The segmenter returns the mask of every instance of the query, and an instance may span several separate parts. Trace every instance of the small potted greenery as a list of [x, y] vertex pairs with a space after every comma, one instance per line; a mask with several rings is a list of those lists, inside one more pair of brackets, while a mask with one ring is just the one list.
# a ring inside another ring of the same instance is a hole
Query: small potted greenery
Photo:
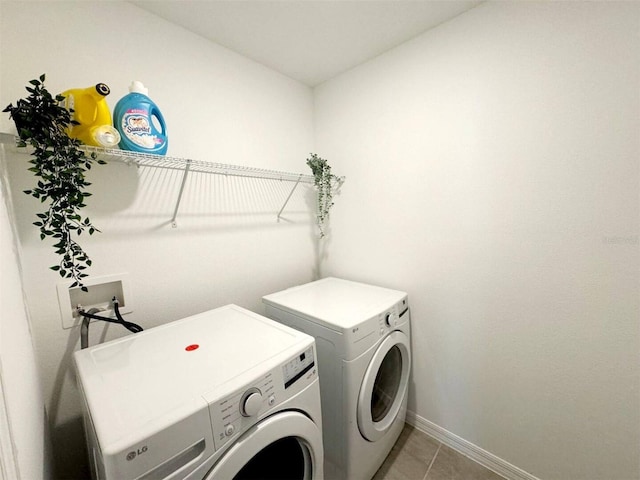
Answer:
[[15, 122], [19, 137], [17, 147], [33, 147], [30, 171], [38, 178], [35, 188], [23, 192], [38, 199], [43, 203], [48, 201], [48, 208], [45, 212], [37, 214], [38, 220], [33, 224], [39, 228], [41, 241], [50, 236], [56, 242], [53, 246], [57, 254], [61, 256], [59, 264], [49, 268], [58, 272], [61, 277], [75, 280], [70, 287], [79, 287], [87, 291], [81, 280], [89, 275], [85, 271], [91, 264], [91, 260], [74, 238], [86, 231], [91, 235], [98, 230], [92, 224], [89, 218], [81, 216], [80, 211], [85, 206], [84, 199], [91, 195], [86, 189], [90, 184], [84, 176], [94, 162], [101, 164], [107, 163], [96, 159], [95, 152], [88, 156], [80, 147], [80, 141], [68, 137], [67, 130], [70, 125], [76, 124], [71, 115], [60, 103], [65, 98], [59, 95], [53, 96], [44, 85], [45, 77], [44, 73], [37, 79], [31, 80], [26, 88], [29, 93], [27, 97], [17, 101], [15, 106], [11, 103], [4, 109]]
[[314, 179], [314, 184], [317, 190], [317, 222], [319, 229], [321, 239], [327, 235], [325, 229], [328, 219], [330, 210], [333, 205], [333, 194], [334, 184], [339, 183], [341, 179], [331, 173], [331, 168], [326, 159], [321, 158], [317, 154], [311, 153], [311, 157], [307, 159], [307, 165], [311, 168]]

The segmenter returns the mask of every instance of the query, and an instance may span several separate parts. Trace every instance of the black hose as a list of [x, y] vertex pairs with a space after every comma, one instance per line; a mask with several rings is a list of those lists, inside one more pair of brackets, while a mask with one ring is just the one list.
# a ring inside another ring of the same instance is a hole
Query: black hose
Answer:
[[129, 322], [124, 319], [120, 313], [119, 308], [119, 303], [117, 299], [114, 299], [113, 303], [114, 307], [114, 310], [116, 317], [122, 325], [133, 333], [137, 333], [143, 331], [142, 327], [132, 322]]
[[96, 315], [101, 309], [93, 308], [86, 312], [82, 310], [78, 310], [78, 312], [83, 318], [81, 326], [81, 349], [88, 348], [88, 336], [90, 319], [93, 319], [121, 325], [133, 333], [137, 333], [143, 331], [143, 328], [135, 323], [124, 320], [119, 310], [118, 300], [114, 297], [113, 303], [116, 319]]

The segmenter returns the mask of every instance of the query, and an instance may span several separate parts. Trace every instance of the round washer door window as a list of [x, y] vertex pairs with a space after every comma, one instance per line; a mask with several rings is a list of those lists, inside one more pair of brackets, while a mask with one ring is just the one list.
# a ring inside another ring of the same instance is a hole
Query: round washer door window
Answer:
[[323, 458], [322, 435], [317, 426], [307, 417], [301, 413], [290, 411], [276, 414], [255, 425], [241, 436], [206, 475], [205, 480], [222, 479], [247, 480], [269, 479], [288, 480], [317, 480], [323, 478]]
[[407, 337], [402, 331], [394, 331], [385, 338], [375, 353], [365, 373], [358, 400], [358, 426], [362, 435], [369, 441], [375, 441], [382, 437], [390, 428], [400, 411], [407, 390], [410, 367], [409, 342]]

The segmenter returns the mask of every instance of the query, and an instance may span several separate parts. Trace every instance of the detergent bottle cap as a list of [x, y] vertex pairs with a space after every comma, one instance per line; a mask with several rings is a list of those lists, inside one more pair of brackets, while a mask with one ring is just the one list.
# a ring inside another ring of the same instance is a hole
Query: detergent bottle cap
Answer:
[[99, 83], [95, 85], [96, 92], [102, 96], [106, 96], [109, 95], [110, 91], [109, 87], [105, 84], [103, 83]]
[[148, 89], [144, 86], [142, 82], [136, 80], [132, 82], [128, 90], [132, 93], [140, 93], [144, 95], [148, 95]]

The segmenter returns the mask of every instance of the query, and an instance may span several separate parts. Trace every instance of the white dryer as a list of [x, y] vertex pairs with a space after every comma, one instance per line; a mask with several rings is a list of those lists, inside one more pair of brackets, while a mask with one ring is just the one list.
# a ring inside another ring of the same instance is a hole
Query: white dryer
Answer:
[[92, 472], [95, 479], [171, 479], [292, 479], [323, 480], [323, 467], [320, 398], [314, 341], [312, 337], [234, 305], [230, 305], [74, 353], [78, 380], [84, 403], [84, 419]]
[[398, 291], [335, 278], [327, 278], [263, 297], [267, 316], [315, 337], [317, 346], [322, 406], [326, 478], [353, 480], [369, 480], [381, 465], [399, 436], [405, 421], [410, 368], [410, 312], [406, 293]]

